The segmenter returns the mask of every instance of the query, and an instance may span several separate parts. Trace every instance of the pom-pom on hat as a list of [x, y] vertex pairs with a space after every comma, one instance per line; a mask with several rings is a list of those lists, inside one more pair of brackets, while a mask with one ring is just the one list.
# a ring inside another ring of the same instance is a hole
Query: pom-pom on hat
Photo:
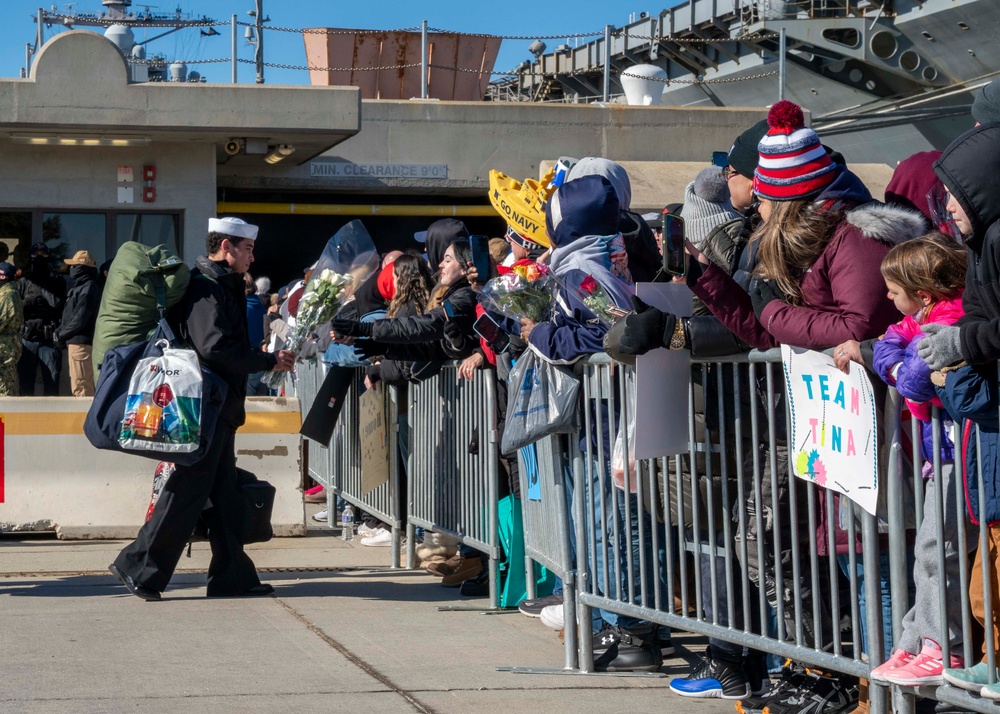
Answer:
[[836, 166], [832, 161], [813, 130], [804, 126], [804, 118], [801, 108], [792, 102], [784, 100], [773, 105], [768, 115], [769, 129], [758, 145], [760, 160], [754, 176], [754, 191], [759, 197], [777, 201], [799, 200], [814, 197], [830, 184], [836, 176]]

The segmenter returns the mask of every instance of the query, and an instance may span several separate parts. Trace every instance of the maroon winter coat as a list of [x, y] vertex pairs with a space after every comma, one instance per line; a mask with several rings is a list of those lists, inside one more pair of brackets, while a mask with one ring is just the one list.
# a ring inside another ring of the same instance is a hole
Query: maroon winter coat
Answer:
[[711, 263], [691, 289], [728, 329], [755, 348], [765, 349], [784, 344], [819, 350], [825, 349], [850, 339], [859, 341], [880, 336], [887, 327], [901, 318], [889, 297], [879, 267], [887, 252], [897, 243], [919, 236], [925, 232], [923, 217], [908, 209], [873, 202], [848, 211], [834, 229], [833, 236], [823, 252], [800, 281], [805, 306], [792, 306], [780, 301], [773, 301], [763, 309], [760, 322], [755, 316], [749, 295], [725, 272]]

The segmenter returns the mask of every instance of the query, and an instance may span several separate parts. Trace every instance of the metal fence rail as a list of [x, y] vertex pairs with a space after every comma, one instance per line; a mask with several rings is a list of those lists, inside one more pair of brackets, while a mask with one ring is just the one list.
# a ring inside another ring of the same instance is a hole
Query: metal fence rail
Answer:
[[[317, 392], [326, 375], [326, 365], [319, 361], [313, 360], [300, 365], [296, 368], [302, 417], [304, 421], [315, 400]], [[331, 469], [330, 455], [327, 446], [306, 438], [307, 467], [308, 476], [324, 486], [328, 493], [334, 487], [334, 474]]]
[[[518, 455], [522, 516], [523, 514], [527, 583], [534, 583], [532, 562], [539, 562], [563, 581], [564, 591], [565, 622], [564, 641], [566, 670], [578, 669], [575, 575], [568, 511], [571, 497], [566, 487], [565, 474], [570, 467], [566, 456], [570, 451], [567, 435], [556, 435], [547, 437], [521, 450]], [[528, 592], [529, 599], [534, 598], [534, 592]]]
[[[695, 364], [687, 411], [690, 441], [687, 455], [636, 462], [634, 471], [625, 470], [627, 491], [610, 483], [609, 451], [621, 431], [627, 465], [630, 448], [627, 424], [634, 406], [623, 396], [632, 370], [597, 356], [583, 363], [582, 453], [570, 446], [567, 456], [573, 459], [575, 533], [577, 554], [578, 619], [584, 632], [593, 608], [706, 635], [720, 642], [783, 656], [835, 673], [865, 678], [900, 643], [914, 583], [913, 528], [928, 527], [934, 536], [923, 555], [928, 573], [937, 574], [936, 592], [929, 593], [941, 623], [961, 621], [959, 635], [926, 631], [920, 635], [942, 643], [946, 667], [950, 649], [970, 666], [979, 660], [973, 644], [982, 640], [982, 629], [972, 617], [968, 593], [983, 593], [986, 624], [993, 620], [989, 583], [997, 577], [987, 555], [982, 581], [971, 580], [966, 550], [978, 534], [979, 549], [989, 551], [988, 526], [970, 527], [966, 513], [962, 456], [956, 443], [956, 476], [950, 477], [940, 457], [941, 431], [937, 408], [931, 425], [935, 459], [922, 468], [918, 422], [901, 427], [899, 394], [889, 388], [884, 414], [880, 471], [885, 495], [878, 519], [858, 509], [846, 498], [789, 474], [785, 437], [790, 420], [778, 350]], [[997, 712], [995, 703], [948, 685], [916, 688], [892, 685], [894, 710], [912, 713], [914, 695], [934, 698], [980, 712]], [[885, 712], [888, 686], [873, 682], [870, 692], [872, 712]], [[594, 661], [592, 641], [585, 633], [579, 639], [580, 670], [586, 671]], [[995, 682], [995, 651], [987, 632], [984, 659]], [[917, 608], [931, 585], [917, 565]], [[982, 449], [976, 478], [983, 494]], [[882, 588], [892, 593], [891, 605], [882, 607]], [[946, 558], [956, 579], [945, 584]], [[927, 530], [917, 532], [917, 545], [927, 542]], [[942, 524], [950, 519], [958, 535], [950, 534]], [[976, 428], [969, 438], [982, 440]]]
[[395, 568], [399, 566], [404, 518], [399, 496], [400, 470], [400, 460], [398, 456], [398, 427], [394, 417], [396, 406], [396, 389], [381, 387], [378, 392], [385, 401], [388, 420], [389, 466], [389, 480], [368, 492], [364, 493], [362, 462], [359, 429], [360, 424], [359, 395], [360, 381], [356, 380], [351, 385], [331, 441], [332, 470], [336, 477], [332, 490], [333, 496], [339, 496], [356, 508], [369, 513], [390, 526], [392, 532], [391, 567]]
[[[945, 659], [954, 654], [969, 667], [980, 660], [980, 641], [991, 684], [997, 680], [992, 630], [995, 583], [993, 528], [970, 522], [965, 485], [978, 485], [980, 513], [988, 505], [983, 486], [997, 468], [995, 426], [955, 431], [956, 462], [942, 461], [943, 415], [936, 407], [928, 426], [904, 420], [900, 395], [887, 387], [880, 423], [880, 503], [877, 518], [861, 510], [848, 499], [790, 474], [787, 440], [791, 420], [778, 349], [691, 363], [692, 381], [684, 411], [690, 436], [686, 454], [655, 459], [635, 460], [628, 426], [634, 412], [634, 370], [597, 355], [576, 366], [582, 383], [579, 433], [543, 439], [534, 445], [534, 465], [520, 459], [526, 556], [552, 570], [566, 582], [566, 671], [588, 673], [596, 669], [591, 633], [592, 609], [705, 635], [716, 645], [776, 654], [833, 674], [864, 678], [903, 642], [912, 650], [914, 603], [943, 629], [918, 633], [941, 644]], [[445, 532], [490, 556], [491, 607], [498, 603], [496, 386], [491, 372], [478, 370], [474, 382], [459, 381], [454, 364], [446, 364], [438, 375], [411, 387], [408, 408], [408, 562], [412, 564], [415, 526]], [[361, 499], [356, 384], [346, 403], [329, 450], [331, 489], [400, 528], [404, 520], [397, 498], [401, 465], [394, 449], [394, 479]], [[947, 684], [917, 688], [871, 683], [871, 712], [885, 713], [890, 692], [895, 712], [912, 714], [915, 697], [928, 697], [986, 714], [1000, 710], [992, 701]], [[298, 376], [305, 410], [321, 379], [306, 368]], [[612, 479], [612, 452], [617, 439], [623, 441], [619, 484]], [[922, 429], [931, 429], [933, 458], [926, 464], [921, 453]], [[980, 600], [986, 634], [974, 616], [970, 594]], [[964, 452], [971, 447], [979, 454], [967, 474]], [[978, 548], [983, 563], [977, 576], [971, 562]]]
[[415, 526], [453, 535], [463, 543], [489, 555], [490, 601], [492, 609], [498, 606], [498, 560], [500, 556], [497, 507], [498, 493], [498, 466], [496, 412], [496, 388], [494, 374], [485, 370], [477, 370], [473, 381], [459, 380], [456, 363], [446, 363], [438, 374], [410, 387], [409, 400], [408, 518], [407, 563], [414, 563]]

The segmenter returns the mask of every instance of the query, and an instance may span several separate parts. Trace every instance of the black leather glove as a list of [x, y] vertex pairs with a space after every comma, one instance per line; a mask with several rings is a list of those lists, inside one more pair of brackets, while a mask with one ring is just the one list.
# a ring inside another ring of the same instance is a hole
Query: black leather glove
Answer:
[[674, 330], [677, 318], [673, 315], [648, 305], [636, 296], [631, 296], [634, 312], [625, 317], [625, 325], [619, 344], [618, 352], [627, 355], [639, 355], [644, 354], [653, 349], [662, 347], [669, 343], [670, 336]]
[[784, 301], [784, 295], [773, 281], [757, 278], [751, 283], [749, 292], [756, 317], [760, 320], [763, 311], [767, 305], [776, 300]]
[[331, 327], [338, 335], [352, 337], [372, 337], [372, 323], [364, 323], [354, 320], [337, 318], [332, 321]]
[[688, 262], [686, 276], [686, 283], [689, 287], [695, 285], [707, 266], [704, 265], [696, 259], [690, 258]]
[[444, 335], [445, 339], [452, 348], [456, 350], [462, 349], [465, 344], [465, 335], [457, 323], [453, 320], [447, 320], [444, 326]]
[[384, 355], [386, 351], [386, 345], [372, 340], [358, 340], [351, 345], [357, 355], [365, 359], [369, 359], [376, 356]]

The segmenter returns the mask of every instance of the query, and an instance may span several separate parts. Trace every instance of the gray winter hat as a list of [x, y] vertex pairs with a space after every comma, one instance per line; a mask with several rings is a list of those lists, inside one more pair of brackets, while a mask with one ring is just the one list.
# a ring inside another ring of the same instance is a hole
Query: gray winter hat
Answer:
[[980, 124], [994, 123], [1000, 121], [1000, 79], [995, 79], [985, 86], [976, 96], [972, 108], [972, 113], [974, 120]]
[[711, 203], [730, 203], [730, 194], [727, 182], [723, 176], [721, 167], [712, 166], [704, 169], [698, 174], [694, 182], [694, 193], [700, 198]]
[[[684, 203], [680, 213], [685, 222], [685, 235], [696, 246], [701, 248], [710, 233], [718, 226], [739, 216], [731, 204], [728, 189], [723, 182], [724, 194], [719, 191], [712, 172], [718, 173], [721, 180], [721, 168], [711, 167], [702, 171], [695, 180], [686, 186]], [[698, 194], [701, 188], [703, 195]]]

